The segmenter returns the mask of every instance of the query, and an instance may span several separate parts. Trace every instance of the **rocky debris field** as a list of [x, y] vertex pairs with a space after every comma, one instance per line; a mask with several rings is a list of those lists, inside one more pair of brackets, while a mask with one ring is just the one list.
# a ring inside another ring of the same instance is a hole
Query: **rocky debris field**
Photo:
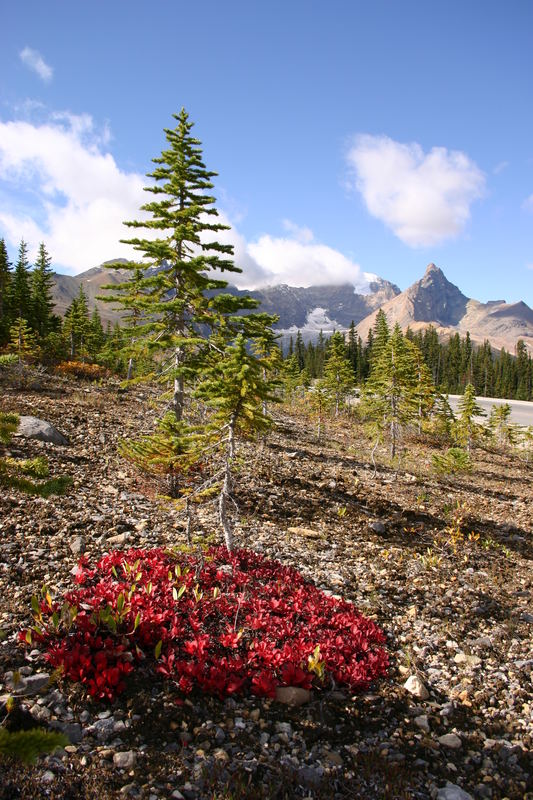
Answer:
[[[223, 700], [194, 694], [184, 700], [169, 682], [135, 673], [125, 693], [110, 706], [90, 700], [80, 687], [51, 675], [40, 652], [18, 642], [18, 632], [31, 622], [31, 598], [46, 583], [57, 596], [73, 585], [73, 572], [81, 553], [93, 560], [113, 549], [184, 544], [186, 523], [181, 512], [158, 501], [156, 484], [139, 475], [117, 455], [118, 438], [150, 431], [155, 414], [146, 389], [121, 393], [114, 387], [90, 386], [43, 378], [37, 387], [22, 389], [0, 384], [1, 409], [47, 420], [69, 439], [68, 447], [19, 437], [8, 447], [12, 456], [28, 458], [46, 454], [53, 475], [69, 474], [75, 482], [66, 496], [43, 499], [5, 490], [0, 498], [0, 704], [12, 692], [21, 698], [8, 723], [16, 729], [40, 724], [64, 732], [72, 743], [31, 767], [0, 761], [0, 799], [157, 798], [426, 798], [533, 798], [532, 584], [533, 470], [512, 454], [475, 450], [473, 472], [465, 477], [437, 477], [431, 469], [431, 445], [410, 441], [397, 474], [378, 457], [377, 472], [369, 463], [370, 446], [359, 427], [349, 421], [330, 423], [321, 442], [317, 442], [312, 424], [303, 417], [275, 410], [276, 426], [265, 444], [242, 443], [239, 448], [236, 543], [294, 566], [326, 591], [348, 598], [385, 630], [391, 664], [388, 678], [354, 698], [342, 690], [314, 691], [309, 702], [297, 707], [249, 696]], [[214, 504], [195, 509], [194, 534], [219, 538]]]

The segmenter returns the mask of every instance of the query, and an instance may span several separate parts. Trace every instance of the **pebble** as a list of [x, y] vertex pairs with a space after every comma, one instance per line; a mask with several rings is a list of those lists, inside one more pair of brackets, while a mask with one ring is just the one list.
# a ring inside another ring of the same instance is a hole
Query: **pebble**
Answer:
[[301, 687], [277, 687], [275, 698], [277, 702], [292, 706], [299, 706], [309, 702], [311, 695], [310, 691]]
[[114, 766], [120, 769], [131, 769], [135, 766], [137, 759], [137, 755], [135, 751], [125, 751], [123, 752], [118, 752], [114, 753], [113, 760]]
[[438, 741], [440, 745], [444, 746], [451, 749], [460, 749], [462, 746], [462, 741], [459, 736], [453, 733], [449, 733], [438, 737]]
[[416, 717], [414, 721], [417, 726], [422, 730], [427, 733], [429, 733], [430, 729], [429, 723], [427, 715], [421, 715]]
[[445, 787], [438, 790], [436, 800], [473, 800], [472, 795], [469, 794], [460, 787], [455, 784], [448, 782]]
[[418, 699], [425, 700], [429, 698], [429, 693], [426, 687], [420, 678], [416, 675], [411, 675], [403, 685], [405, 690]]

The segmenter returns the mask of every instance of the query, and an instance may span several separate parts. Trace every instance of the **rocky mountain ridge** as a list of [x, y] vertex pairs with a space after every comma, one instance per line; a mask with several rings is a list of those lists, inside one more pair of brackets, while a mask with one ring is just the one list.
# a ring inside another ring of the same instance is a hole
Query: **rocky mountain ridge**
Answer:
[[[386, 314], [391, 326], [398, 323], [404, 331], [408, 326], [413, 330], [423, 329], [431, 324], [436, 328], [441, 338], [447, 338], [456, 333], [464, 336], [469, 331], [473, 343], [482, 344], [487, 338], [494, 348], [514, 351], [518, 339], [522, 339], [530, 351], [533, 352], [533, 310], [523, 302], [510, 304], [503, 300], [496, 300], [483, 303], [465, 296], [458, 287], [448, 281], [441, 269], [431, 262], [427, 267], [424, 276], [407, 289], [383, 304], [381, 308]], [[364, 339], [374, 324], [378, 308], [357, 324], [358, 334]]]
[[[365, 340], [380, 308], [386, 313], [391, 326], [398, 322], [404, 331], [408, 326], [414, 331], [432, 324], [444, 340], [458, 331], [463, 337], [468, 330], [473, 341], [480, 344], [487, 338], [494, 348], [513, 352], [518, 339], [522, 339], [533, 353], [533, 310], [523, 302], [510, 304], [501, 299], [484, 303], [468, 297], [447, 279], [442, 269], [430, 262], [422, 278], [404, 291], [388, 280], [377, 278], [369, 284], [369, 291], [364, 294], [356, 292], [351, 284], [295, 287], [284, 284], [256, 289], [251, 293], [261, 302], [261, 310], [280, 316], [276, 327], [284, 341], [301, 331], [304, 341], [315, 340], [321, 330], [327, 336], [335, 330], [345, 330], [354, 322], [361, 337]], [[56, 313], [64, 314], [82, 285], [88, 297], [90, 307], [97, 307], [104, 323], [120, 321], [121, 312], [110, 304], [97, 300], [97, 296], [105, 293], [102, 287], [107, 284], [118, 284], [127, 278], [127, 271], [107, 269], [106, 263], [75, 276], [55, 274], [54, 300]], [[231, 286], [227, 289], [239, 295], [245, 295], [250, 293]]]

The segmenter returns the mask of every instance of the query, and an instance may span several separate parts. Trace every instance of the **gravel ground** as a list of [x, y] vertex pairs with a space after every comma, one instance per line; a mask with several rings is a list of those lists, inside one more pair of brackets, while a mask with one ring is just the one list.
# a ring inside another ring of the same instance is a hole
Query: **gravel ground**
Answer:
[[[154, 484], [141, 478], [116, 454], [118, 438], [150, 430], [155, 413], [146, 390], [122, 394], [111, 387], [92, 387], [43, 378], [39, 387], [18, 389], [0, 385], [1, 408], [47, 419], [70, 439], [68, 448], [17, 438], [9, 448], [13, 456], [48, 455], [53, 474], [71, 474], [75, 485], [66, 497], [43, 499], [5, 491], [0, 500], [0, 589], [4, 598], [0, 612], [0, 696], [10, 692], [10, 671], [21, 670], [23, 697], [12, 727], [41, 724], [65, 731], [72, 744], [30, 768], [1, 762], [0, 800], [11, 798], [298, 798], [533, 798], [532, 756], [533, 718], [532, 470], [511, 454], [476, 450], [474, 473], [462, 478], [437, 477], [430, 468], [432, 447], [423, 441], [411, 442], [397, 475], [384, 463], [375, 474], [368, 462], [370, 447], [354, 422], [331, 423], [320, 444], [305, 418], [275, 411], [277, 426], [265, 445], [241, 444], [236, 543], [297, 567], [325, 590], [348, 598], [385, 630], [391, 662], [389, 678], [355, 698], [342, 691], [315, 692], [308, 703], [296, 708], [251, 697], [224, 700], [194, 695], [182, 702], [171, 684], [139, 674], [115, 704], [108, 706], [87, 699], [79, 686], [42, 677], [47, 667], [40, 654], [17, 643], [17, 634], [30, 620], [30, 598], [45, 582], [58, 594], [72, 585], [72, 571], [81, 552], [93, 559], [114, 548], [183, 544], [185, 524], [180, 513], [157, 502]], [[196, 534], [218, 535], [213, 506], [198, 508], [194, 522]]]

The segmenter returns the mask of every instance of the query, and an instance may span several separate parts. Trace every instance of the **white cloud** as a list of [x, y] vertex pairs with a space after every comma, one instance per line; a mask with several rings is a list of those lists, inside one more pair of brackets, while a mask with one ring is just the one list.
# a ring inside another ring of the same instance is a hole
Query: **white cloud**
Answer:
[[[136, 234], [123, 226], [123, 221], [142, 218], [139, 207], [149, 199], [143, 190], [146, 180], [143, 175], [122, 171], [107, 148], [110, 138], [109, 129], [97, 130], [90, 115], [75, 115], [64, 112], [53, 114], [49, 122], [38, 124], [22, 121], [0, 122], [0, 231], [14, 249], [22, 237], [30, 244], [30, 254], [34, 257], [39, 242], [44, 241], [52, 257], [54, 268], [76, 274], [113, 258], [138, 258], [140, 254], [118, 241]], [[250, 243], [235, 226], [216, 235], [219, 241], [233, 245], [235, 252], [235, 262], [243, 271], [241, 275], [227, 274], [228, 280], [241, 288], [252, 288], [279, 283], [302, 286], [351, 283], [363, 292], [374, 276], [363, 273], [357, 264], [337, 250], [315, 241], [311, 229], [283, 220], [286, 236], [276, 237], [265, 234]], [[231, 225], [228, 215], [221, 213], [220, 222]]]
[[522, 205], [523, 208], [527, 211], [533, 212], [533, 194], [530, 195], [530, 196], [525, 199]]
[[21, 61], [33, 71], [45, 82], [51, 81], [53, 74], [53, 69], [44, 60], [39, 52], [26, 46], [19, 54]]
[[510, 166], [510, 162], [505, 160], [504, 160], [495, 165], [493, 169], [493, 173], [497, 175], [501, 173], [505, 170]]
[[301, 227], [288, 219], [283, 219], [283, 228], [290, 233], [294, 239], [304, 244], [308, 244], [313, 241], [314, 237], [313, 232], [307, 227]]
[[283, 283], [295, 286], [305, 286], [350, 283], [360, 292], [368, 291], [368, 284], [375, 276], [363, 273], [359, 265], [349, 259], [342, 253], [326, 245], [309, 241], [302, 241], [298, 238], [276, 238], [269, 235], [262, 235], [258, 240], [247, 245], [247, 253], [259, 267], [263, 276], [258, 278], [256, 285], [276, 284]]
[[435, 245], [460, 234], [470, 217], [470, 207], [473, 201], [483, 196], [485, 184], [485, 175], [466, 154], [460, 151], [450, 151], [442, 147], [434, 147], [426, 154], [417, 143], [405, 144], [399, 143], [385, 136], [359, 135], [348, 153], [348, 164], [353, 172], [355, 185], [362, 195], [370, 214], [383, 222], [406, 244], [412, 247]]
[[[112, 257], [133, 257], [134, 250], [118, 243], [120, 238], [126, 238], [131, 234], [122, 224], [124, 220], [139, 218], [139, 206], [148, 199], [143, 191], [144, 176], [121, 171], [111, 154], [103, 151], [102, 144], [108, 136], [108, 132], [98, 133], [89, 115], [78, 116], [63, 114], [46, 124], [36, 125], [23, 121], [0, 123], [0, 178], [11, 190], [0, 195], [0, 225], [13, 245], [24, 237], [35, 249], [39, 241], [45, 241], [56, 265], [74, 273], [90, 268]], [[31, 216], [23, 197], [26, 192], [31, 192]]]

